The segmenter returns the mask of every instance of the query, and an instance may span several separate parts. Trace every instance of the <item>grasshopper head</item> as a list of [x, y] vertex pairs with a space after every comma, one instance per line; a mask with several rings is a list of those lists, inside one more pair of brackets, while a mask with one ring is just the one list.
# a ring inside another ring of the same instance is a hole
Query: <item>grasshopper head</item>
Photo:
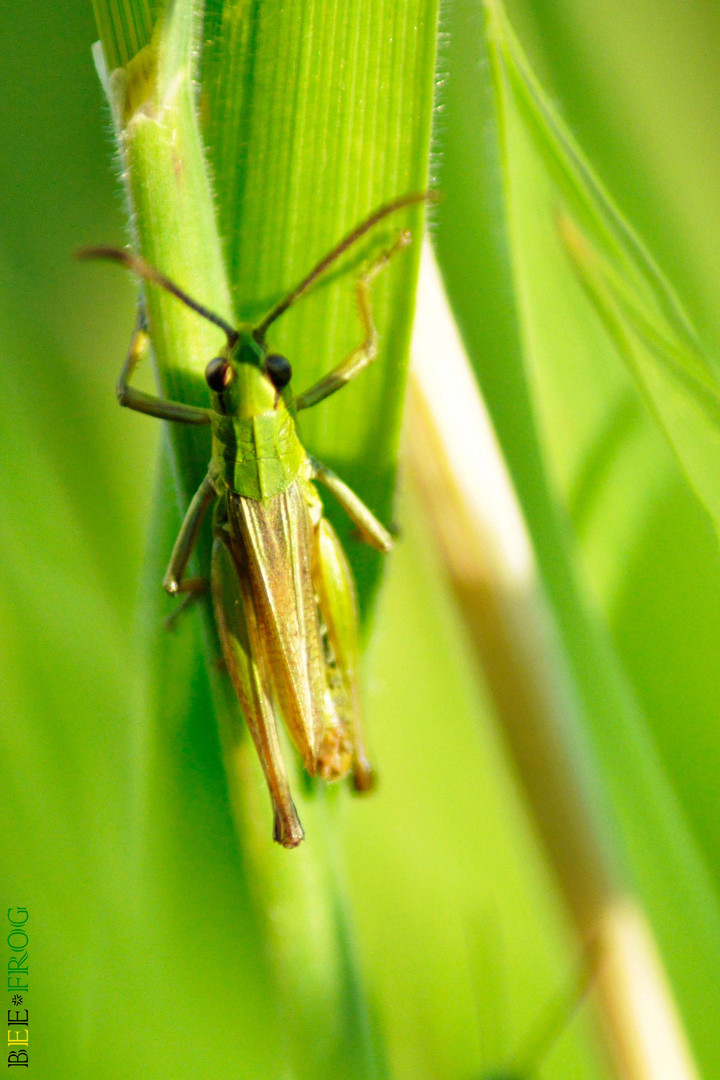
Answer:
[[213, 396], [213, 405], [217, 412], [227, 415], [240, 415], [246, 411], [256, 413], [276, 409], [292, 377], [292, 369], [288, 360], [279, 354], [268, 352], [264, 342], [260, 342], [249, 327], [243, 327], [238, 331], [236, 340], [208, 363], [205, 372], [205, 377]]

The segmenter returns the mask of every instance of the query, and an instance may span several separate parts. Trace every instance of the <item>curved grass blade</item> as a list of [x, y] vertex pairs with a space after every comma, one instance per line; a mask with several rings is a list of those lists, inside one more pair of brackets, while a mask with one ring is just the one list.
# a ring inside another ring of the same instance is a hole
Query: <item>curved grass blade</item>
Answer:
[[535, 78], [498, 4], [490, 4], [490, 29], [498, 83], [503, 95], [509, 95], [544, 163], [557, 196], [555, 212], [561, 239], [587, 295], [665, 434], [693, 489], [711, 514], [717, 529], [720, 525], [720, 385], [674, 289], [613, 202]]
[[[218, 16], [222, 24], [206, 51], [201, 111], [220, 202], [220, 223], [235, 296], [231, 304], [195, 109], [195, 72], [201, 4], [176, 0], [153, 10], [155, 19], [149, 41], [138, 31], [130, 44], [105, 41], [108, 67], [129, 56], [123, 71], [111, 71], [108, 79], [124, 155], [140, 253], [182, 288], [228, 320], [269, 307], [334, 242], [376, 204], [425, 186], [433, 81], [435, 3], [423, 0], [409, 6], [336, 4], [329, 22], [327, 5], [209, 4], [206, 27]], [[384, 1070], [362, 988], [325, 800], [319, 796], [302, 809], [318, 839], [291, 868], [286, 853], [272, 851], [264, 827], [258, 844], [254, 819], [255, 772], [227, 695], [226, 679], [211, 668], [210, 675], [221, 724], [245, 856], [253, 869], [265, 943], [277, 975], [278, 999], [287, 1019], [284, 1046], [298, 1075], [378, 1076]], [[332, 278], [273, 328], [273, 343], [289, 354], [303, 386], [313, 382], [313, 371], [302, 365], [301, 352], [316, 357], [319, 375], [331, 368], [360, 336], [349, 285], [356, 268], [402, 225], [420, 225], [418, 211], [410, 211], [348, 258]], [[378, 494], [362, 492], [384, 516], [390, 505], [403, 367], [380, 357], [365, 383], [374, 389], [374, 402], [354, 400], [337, 426], [334, 454], [319, 437], [311, 446], [334, 464], [347, 453], [356, 465], [341, 470], [345, 479], [372, 478]], [[150, 284], [146, 291], [155, 357], [164, 395], [177, 400], [205, 405], [202, 369], [218, 348], [219, 335]], [[412, 302], [413, 259], [409, 259], [397, 284], [383, 283], [376, 308], [379, 333], [394, 361], [406, 355]], [[207, 465], [207, 441], [188, 432], [172, 433], [176, 475], [184, 506]], [[341, 122], [330, 116], [318, 127], [318, 111], [307, 104], [315, 92], [332, 114], [340, 99], [331, 84], [338, 71], [357, 89], [371, 79]], [[236, 43], [249, 29], [259, 37], [242, 56], [256, 68], [243, 82], [232, 64]], [[236, 184], [219, 150], [249, 132], [236, 165], [251, 164]], [[172, 695], [198, 696], [197, 672], [173, 670]], [[307, 38], [307, 21], [346, 28], [339, 40]], [[376, 90], [382, 109], [367, 109], [375, 69], [383, 74]], [[173, 664], [159, 664], [150, 685], [161, 688]], [[233, 231], [249, 223], [250, 241], [232, 247]], [[323, 434], [325, 405], [304, 425]], [[252, 94], [235, 115], [234, 86]], [[208, 565], [208, 534], [200, 535], [199, 564]], [[212, 93], [214, 64], [223, 72], [223, 93]], [[284, 78], [257, 79], [260, 62]], [[321, 154], [310, 143], [316, 129], [324, 140]], [[129, 13], [138, 3], [103, 5]], [[208, 629], [209, 655], [218, 648], [214, 633]], [[111, 20], [113, 35], [123, 26], [123, 17]], [[154, 619], [157, 606], [150, 600], [145, 614]], [[242, 199], [252, 177], [252, 198]], [[299, 188], [293, 168], [305, 175]], [[358, 30], [368, 47], [357, 48]]]

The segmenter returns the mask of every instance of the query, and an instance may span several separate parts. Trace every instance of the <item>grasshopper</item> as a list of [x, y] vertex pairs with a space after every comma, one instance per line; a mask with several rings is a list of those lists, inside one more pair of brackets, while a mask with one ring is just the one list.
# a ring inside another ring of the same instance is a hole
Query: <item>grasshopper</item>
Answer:
[[130, 386], [132, 376], [149, 347], [148, 331], [139, 321], [116, 387], [120, 405], [169, 421], [211, 427], [212, 451], [208, 471], [187, 510], [162, 583], [170, 595], [199, 593], [208, 584], [184, 577], [204, 515], [214, 501], [210, 587], [224, 661], [259, 756], [272, 802], [275, 841], [289, 849], [301, 844], [304, 834], [291, 794], [278, 734], [278, 719], [282, 719], [309, 775], [333, 782], [350, 774], [355, 791], [366, 792], [373, 786], [373, 774], [364, 743], [359, 690], [359, 641], [356, 591], [351, 569], [336, 533], [325, 518], [314, 480], [326, 486], [339, 501], [364, 541], [384, 553], [391, 549], [392, 537], [350, 488], [304, 450], [296, 426], [296, 413], [322, 401], [356, 377], [377, 355], [377, 334], [372, 315], [370, 288], [373, 279], [411, 239], [409, 232], [400, 231], [394, 244], [376, 257], [356, 280], [356, 298], [364, 339], [338, 366], [305, 392], [292, 396], [290, 361], [269, 349], [265, 338], [271, 325], [316, 284], [328, 268], [379, 222], [399, 209], [427, 200], [427, 193], [404, 195], [380, 207], [351, 231], [285, 296], [255, 325], [233, 326], [195, 300], [139, 256], [115, 248], [88, 248], [78, 256], [114, 260], [170, 294], [225, 332], [226, 346], [205, 368], [211, 408], [200, 408], [151, 395]]

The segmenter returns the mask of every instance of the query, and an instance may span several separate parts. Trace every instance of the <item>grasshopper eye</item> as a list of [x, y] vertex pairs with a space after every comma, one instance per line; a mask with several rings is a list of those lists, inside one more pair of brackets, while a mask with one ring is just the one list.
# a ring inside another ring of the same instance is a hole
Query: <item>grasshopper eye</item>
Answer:
[[272, 384], [277, 391], [282, 391], [292, 379], [292, 369], [290, 363], [284, 356], [277, 354], [270, 354], [265, 359], [264, 368]]
[[224, 357], [216, 357], [209, 362], [205, 371], [205, 377], [210, 389], [218, 393], [222, 393], [233, 379], [233, 370], [229, 362]]

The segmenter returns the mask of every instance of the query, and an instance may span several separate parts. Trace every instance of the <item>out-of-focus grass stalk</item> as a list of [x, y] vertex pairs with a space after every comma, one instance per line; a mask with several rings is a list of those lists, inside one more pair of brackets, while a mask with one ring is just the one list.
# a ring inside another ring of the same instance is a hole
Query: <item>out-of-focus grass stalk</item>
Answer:
[[409, 454], [411, 474], [423, 496], [435, 537], [474, 645], [508, 745], [526, 792], [532, 813], [587, 954], [605, 1032], [619, 1075], [625, 1080], [693, 1080], [697, 1075], [648, 922], [631, 893], [603, 817], [607, 814], [589, 756], [580, 743], [576, 703], [538, 575], [524, 522], [444, 295], [432, 252], [427, 248], [423, 259], [413, 344], [413, 363], [409, 409]]

